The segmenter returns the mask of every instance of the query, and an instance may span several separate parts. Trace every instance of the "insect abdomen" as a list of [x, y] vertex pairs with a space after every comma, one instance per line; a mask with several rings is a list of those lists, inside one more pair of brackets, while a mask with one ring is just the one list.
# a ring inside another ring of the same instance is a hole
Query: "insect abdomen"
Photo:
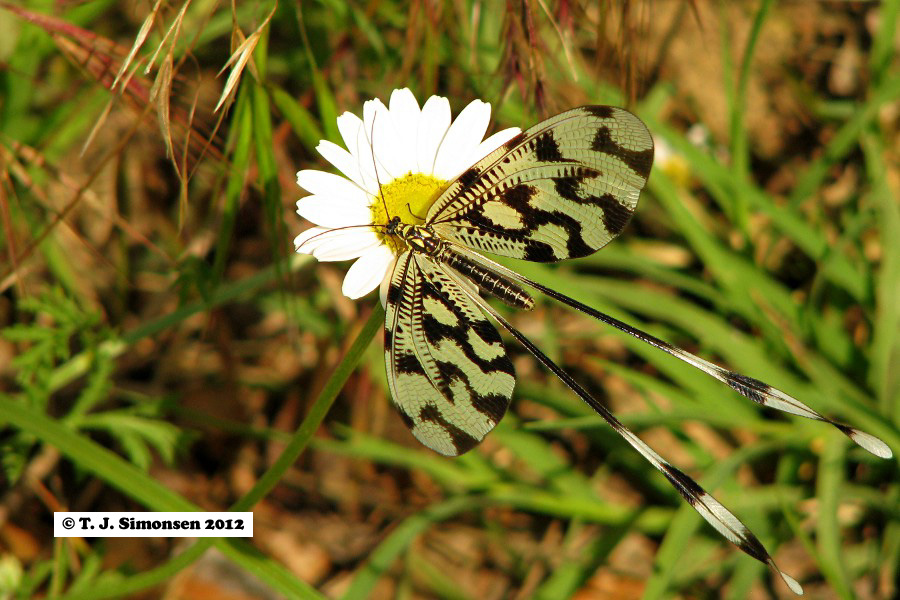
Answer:
[[504, 276], [453, 251], [448, 249], [440, 259], [477, 285], [483, 291], [494, 296], [509, 306], [527, 310], [533, 309], [534, 300], [524, 289]]

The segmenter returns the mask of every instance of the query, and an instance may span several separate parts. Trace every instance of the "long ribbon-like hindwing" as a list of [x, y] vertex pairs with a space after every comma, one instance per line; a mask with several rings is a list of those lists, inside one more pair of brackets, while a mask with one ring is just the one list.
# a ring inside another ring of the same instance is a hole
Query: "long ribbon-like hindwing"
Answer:
[[801, 585], [778, 569], [766, 549], [741, 521], [693, 480], [657, 454], [481, 298], [478, 289], [516, 308], [531, 309], [534, 300], [522, 285], [530, 287], [664, 351], [719, 380], [760, 405], [830, 423], [867, 451], [884, 458], [892, 456], [890, 448], [876, 437], [826, 418], [796, 399], [760, 381], [724, 369], [527, 278], [483, 256], [480, 251], [543, 263], [592, 254], [620, 233], [630, 219], [648, 177], [653, 157], [652, 136], [637, 116], [616, 107], [587, 106], [561, 113], [525, 131], [482, 159], [449, 184], [428, 211], [423, 225], [402, 225], [395, 219], [386, 234], [401, 238], [409, 248], [397, 259], [386, 294], [385, 355], [390, 391], [407, 425], [421, 442], [444, 455], [458, 455], [477, 445], [502, 417], [510, 401], [515, 381], [513, 368], [496, 329], [485, 316], [489, 314], [580, 397], [669, 481], [702, 517], [741, 550], [772, 568], [795, 593], [802, 594]]
[[743, 551], [773, 569], [795, 593], [802, 594], [802, 587], [792, 578], [780, 570], [757, 537], [735, 516], [691, 478], [670, 464], [626, 427], [601, 403], [594, 398], [562, 369], [546, 356], [527, 338], [484, 301], [468, 292], [464, 291], [476, 303], [502, 325], [545, 366], [558, 377], [597, 413], [622, 437], [656, 468], [694, 509], [719, 532]]
[[865, 450], [881, 458], [892, 458], [891, 448], [877, 437], [850, 426], [837, 422], [822, 415], [805, 404], [782, 391], [759, 380], [727, 370], [625, 323], [528, 278], [485, 257], [461, 247], [455, 247], [455, 252], [481, 264], [483, 269], [495, 272], [497, 277], [504, 277], [533, 288], [608, 325], [626, 333], [679, 359], [724, 383], [745, 397], [763, 406], [798, 416], [829, 423]]

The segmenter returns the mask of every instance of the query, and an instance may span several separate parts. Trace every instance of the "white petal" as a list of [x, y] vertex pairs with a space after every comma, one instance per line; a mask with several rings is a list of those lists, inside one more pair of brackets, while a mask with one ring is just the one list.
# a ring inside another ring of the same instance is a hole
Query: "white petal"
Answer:
[[445, 97], [433, 96], [426, 101], [421, 113], [417, 138], [417, 150], [418, 172], [428, 175], [434, 174], [434, 164], [438, 149], [450, 125], [451, 117], [449, 102]]
[[361, 119], [353, 113], [345, 112], [337, 118], [337, 126], [347, 149], [353, 156], [359, 156], [356, 146], [358, 138], [358, 134], [363, 123]]
[[419, 169], [416, 156], [417, 144], [417, 136], [421, 112], [415, 97], [408, 88], [393, 90], [390, 100], [389, 108], [397, 134], [397, 142], [396, 147], [398, 154], [398, 162], [402, 169], [402, 175]]
[[368, 135], [368, 140], [376, 158], [378, 183], [384, 185], [392, 180], [405, 174], [399, 160], [399, 152], [396, 147], [398, 143], [396, 129], [390, 112], [379, 98], [365, 102], [364, 107], [364, 118], [365, 130]]
[[300, 199], [297, 203], [297, 213], [305, 219], [318, 225], [332, 228], [369, 224], [372, 219], [372, 213], [369, 207], [355, 200], [333, 195], [311, 195]]
[[348, 178], [365, 190], [364, 180], [361, 176], [359, 162], [357, 158], [345, 149], [327, 140], [321, 140], [316, 149], [322, 156], [344, 174]]
[[438, 150], [433, 174], [439, 178], [449, 180], [454, 178], [471, 165], [469, 159], [482, 140], [489, 124], [491, 111], [490, 104], [475, 99], [459, 114], [448, 130], [445, 137]]
[[355, 258], [379, 246], [381, 242], [372, 230], [368, 228], [351, 228], [353, 229], [335, 230], [336, 234], [314, 250], [313, 254], [319, 261], [340, 261]]
[[355, 160], [359, 173], [359, 178], [353, 179], [369, 193], [376, 193], [378, 189], [372, 169], [372, 157], [370, 145], [362, 120], [352, 113], [346, 112], [337, 118], [337, 125], [348, 151]]
[[473, 164], [501, 146], [520, 133], [522, 132], [518, 127], [514, 127], [503, 130], [492, 135], [481, 143], [472, 153], [469, 158], [468, 165]]
[[[357, 161], [360, 172], [361, 184], [370, 194], [377, 194], [379, 189], [378, 180], [375, 175], [374, 168], [375, 165], [372, 153], [371, 132], [368, 125], [362, 121], [359, 121], [358, 127], [355, 128], [356, 139], [348, 143], [348, 149]], [[380, 168], [380, 176], [387, 177]], [[366, 105], [373, 101], [368, 101], [364, 107], [364, 112]]]
[[379, 291], [379, 296], [382, 306], [386, 306], [386, 300], [391, 278], [396, 262], [396, 256], [394, 256], [391, 261], [387, 269], [385, 276], [382, 280]]
[[[367, 228], [349, 228], [335, 229], [324, 227], [313, 227], [297, 236], [294, 241], [297, 252], [303, 254], [311, 254], [320, 260], [344, 260], [357, 257], [370, 247], [372, 240], [358, 233], [367, 231], [372, 232]], [[341, 256], [344, 258], [330, 258], [333, 256]]]
[[333, 174], [315, 170], [304, 170], [297, 173], [297, 184], [308, 191], [312, 192], [312, 196], [297, 201], [297, 213], [318, 225], [337, 227], [367, 223], [371, 221], [370, 207], [371, 197], [350, 180]]
[[[367, 251], [378, 246], [382, 243], [369, 227], [351, 227], [353, 228], [337, 229], [313, 228], [314, 232], [298, 251], [302, 253], [311, 254], [321, 261], [334, 261], [347, 260], [359, 257]], [[295, 243], [304, 241], [302, 235], [295, 239]]]
[[300, 187], [313, 194], [326, 196], [331, 195], [354, 200], [362, 206], [368, 206], [369, 202], [368, 195], [353, 182], [341, 176], [323, 171], [308, 169], [297, 172], [297, 182]]
[[294, 240], [295, 252], [302, 254], [312, 254], [313, 250], [321, 243], [321, 238], [326, 232], [331, 231], [329, 228], [316, 226], [301, 232]]
[[375, 289], [386, 277], [388, 270], [394, 259], [394, 255], [387, 246], [381, 245], [363, 254], [351, 267], [346, 274], [342, 287], [342, 291], [347, 298], [357, 299]]

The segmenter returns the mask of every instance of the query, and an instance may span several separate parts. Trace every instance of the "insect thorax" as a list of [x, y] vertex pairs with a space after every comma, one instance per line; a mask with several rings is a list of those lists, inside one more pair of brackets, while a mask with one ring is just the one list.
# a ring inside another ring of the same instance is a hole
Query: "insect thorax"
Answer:
[[403, 239], [411, 250], [431, 257], [438, 261], [442, 261], [442, 254], [448, 250], [448, 244], [442, 240], [427, 226], [397, 223], [394, 229], [393, 233]]
[[497, 298], [511, 307], [529, 310], [533, 307], [534, 301], [530, 294], [508, 277], [488, 266], [458, 252], [448, 243], [432, 231], [428, 226], [397, 224], [392, 232], [404, 240], [412, 252], [423, 254], [454, 269], [466, 279], [477, 285], [484, 292]]

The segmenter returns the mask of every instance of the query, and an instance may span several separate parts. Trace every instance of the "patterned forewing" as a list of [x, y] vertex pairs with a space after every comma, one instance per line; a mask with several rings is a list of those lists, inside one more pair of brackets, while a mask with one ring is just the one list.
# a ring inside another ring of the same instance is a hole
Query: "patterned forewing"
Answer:
[[515, 381], [513, 368], [496, 329], [445, 272], [445, 268], [424, 255], [407, 252], [399, 257], [391, 278], [386, 301], [385, 340], [385, 360], [391, 394], [405, 422], [417, 439], [427, 446], [444, 455], [459, 455], [474, 447], [501, 419], [509, 405]]
[[589, 255], [603, 246], [622, 231], [630, 219], [651, 169], [653, 157], [653, 140], [645, 125], [636, 117], [623, 109], [605, 106], [586, 106], [559, 114], [521, 133], [474, 165], [449, 185], [428, 212], [426, 222], [439, 236], [475, 249], [500, 255], [540, 262], [547, 262]]

